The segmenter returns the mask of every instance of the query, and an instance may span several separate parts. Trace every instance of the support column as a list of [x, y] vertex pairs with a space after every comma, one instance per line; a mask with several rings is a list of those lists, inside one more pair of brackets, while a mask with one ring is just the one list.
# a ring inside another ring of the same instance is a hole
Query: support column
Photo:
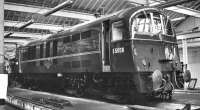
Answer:
[[183, 56], [183, 62], [185, 64], [183, 65], [188, 64], [188, 52], [187, 39], [183, 39], [182, 42]]
[[4, 64], [3, 65], [4, 61], [4, 40], [3, 42], [4, 36], [4, 6], [3, 8], [4, 4], [4, 0], [0, 0], [0, 74], [3, 74], [4, 72], [3, 68]]
[[[183, 71], [184, 69], [184, 74], [187, 74], [186, 73], [186, 72], [188, 64], [188, 52], [187, 39], [183, 39], [182, 42], [183, 56], [183, 62], [184, 66]], [[189, 82], [188, 84], [188, 82], [184, 82], [184, 89], [187, 89], [188, 87]], [[185, 76], [186, 75], [184, 75], [184, 76]]]
[[8, 79], [8, 75], [4, 73], [4, 0], [0, 0], [0, 104], [4, 104], [5, 98], [6, 100], [7, 91]]

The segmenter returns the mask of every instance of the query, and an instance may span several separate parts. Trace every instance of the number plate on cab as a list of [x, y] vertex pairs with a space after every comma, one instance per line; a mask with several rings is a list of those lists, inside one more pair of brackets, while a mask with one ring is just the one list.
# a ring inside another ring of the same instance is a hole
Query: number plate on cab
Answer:
[[124, 53], [124, 47], [119, 47], [121, 48], [113, 48], [113, 54], [120, 53]]

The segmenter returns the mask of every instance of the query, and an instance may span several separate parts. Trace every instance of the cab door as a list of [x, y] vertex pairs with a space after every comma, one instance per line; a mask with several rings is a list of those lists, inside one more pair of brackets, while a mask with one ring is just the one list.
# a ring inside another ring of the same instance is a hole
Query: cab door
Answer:
[[108, 19], [107, 21], [103, 21], [101, 25], [102, 30], [101, 43], [101, 47], [102, 55], [101, 53], [102, 61], [102, 71], [104, 72], [108, 72], [112, 71], [110, 69], [110, 22]]
[[134, 68], [133, 61], [131, 45], [132, 45], [132, 41], [127, 39], [128, 34], [129, 32], [126, 28], [125, 23], [124, 25], [123, 21], [116, 21], [111, 24], [112, 28], [111, 37], [110, 57], [111, 61], [111, 70], [114, 72], [131, 72], [136, 69], [132, 69]]

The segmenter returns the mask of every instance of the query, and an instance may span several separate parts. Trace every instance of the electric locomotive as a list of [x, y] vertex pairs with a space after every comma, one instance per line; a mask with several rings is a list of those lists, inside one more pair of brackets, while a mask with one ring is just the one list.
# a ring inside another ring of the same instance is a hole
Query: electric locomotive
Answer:
[[170, 20], [163, 12], [155, 8], [142, 6], [142, 7], [129, 8], [97, 19], [92, 21], [75, 26], [65, 31], [55, 34], [44, 40], [38, 40], [30, 43], [25, 46], [18, 48], [19, 68], [19, 72], [23, 74], [21, 80], [22, 83], [31, 88], [40, 88], [44, 87], [49, 88], [55, 88], [59, 86], [61, 90], [68, 91], [73, 89], [77, 95], [82, 95], [86, 92], [90, 92], [95, 89], [104, 92], [104, 94], [130, 94], [134, 93], [134, 95], [139, 94], [151, 94], [154, 90], [160, 86], [163, 75], [168, 75], [170, 80], [175, 84], [176, 75], [179, 70], [178, 65], [180, 64], [178, 51], [178, 47], [175, 34]]

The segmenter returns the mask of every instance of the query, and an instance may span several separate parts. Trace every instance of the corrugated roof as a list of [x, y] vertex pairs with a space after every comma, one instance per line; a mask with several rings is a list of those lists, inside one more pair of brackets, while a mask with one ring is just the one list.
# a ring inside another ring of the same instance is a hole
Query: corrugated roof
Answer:
[[[17, 26], [14, 26], [16, 25], [22, 23], [20, 22], [25, 22], [31, 19], [34, 19], [35, 23], [37, 23], [41, 25], [58, 25], [62, 27], [63, 27], [63, 31], [67, 26], [73, 26], [84, 22], [87, 20], [81, 19], [68, 17], [53, 15], [51, 15], [47, 17], [42, 16], [40, 13], [34, 12], [30, 12], [30, 10], [23, 11], [19, 11], [6, 9], [4, 14], [5, 18], [4, 16], [5, 21], [12, 21], [19, 22], [12, 26], [5, 26], [4, 29], [7, 32], [13, 32], [34, 33], [41, 33], [41, 37], [42, 36], [46, 34], [51, 34], [56, 32], [57, 31], [52, 31], [51, 28], [47, 29], [35, 28], [26, 28], [21, 30], [17, 29]], [[66, 7], [61, 11], [68, 11], [81, 13], [95, 16], [95, 13], [99, 13], [100, 11], [105, 15], [113, 13], [125, 8], [134, 7], [142, 5], [138, 2], [146, 2], [146, 0], [74, 0], [74, 3], [71, 5]], [[12, 6], [14, 7], [15, 5], [31, 7], [33, 7], [31, 6], [38, 7], [33, 9], [38, 9], [38, 12], [45, 8], [52, 8], [66, 1], [67, 0], [5, 0], [5, 4], [11, 4], [8, 6]], [[200, 10], [200, 0], [196, 0], [185, 4], [182, 4], [182, 6], [190, 8], [196, 10]], [[185, 17], [187, 19], [188, 15], [183, 14], [179, 13], [173, 11], [165, 10], [165, 13], [172, 19], [181, 17]], [[186, 19], [184, 19], [177, 21], [173, 22], [174, 26], [178, 26], [181, 22], [185, 20]], [[149, 0], [153, 3], [158, 2], [162, 2], [169, 1], [171, 0]], [[22, 37], [18, 36], [13, 36], [10, 38], [15, 39], [21, 39], [18, 41], [21, 41]], [[28, 42], [29, 37], [26, 38], [25, 41], [27, 40]], [[176, 0], [172, 0], [170, 1], [174, 1]], [[12, 42], [14, 41], [13, 39]]]

